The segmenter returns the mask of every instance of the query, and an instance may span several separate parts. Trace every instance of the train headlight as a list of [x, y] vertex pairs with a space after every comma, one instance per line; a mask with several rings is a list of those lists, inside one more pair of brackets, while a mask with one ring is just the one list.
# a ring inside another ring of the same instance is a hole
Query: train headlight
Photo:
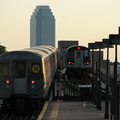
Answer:
[[8, 80], [6, 80], [6, 84], [9, 84], [11, 82]]
[[68, 62], [68, 64], [71, 64], [71, 62]]
[[35, 81], [33, 79], [31, 82], [31, 88], [34, 88], [35, 87], [34, 83], [35, 85]]
[[86, 63], [87, 65], [91, 63], [89, 62]]
[[10, 81], [8, 80], [4, 81], [6, 82], [6, 88], [9, 88]]
[[33, 80], [32, 79], [31, 84], [34, 84], [36, 82]]

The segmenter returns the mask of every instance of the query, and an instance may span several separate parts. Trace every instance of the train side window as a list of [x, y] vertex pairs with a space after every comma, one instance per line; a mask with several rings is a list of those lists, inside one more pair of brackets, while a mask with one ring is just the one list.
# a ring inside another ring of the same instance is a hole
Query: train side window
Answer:
[[16, 62], [16, 78], [25, 78], [26, 73], [26, 69], [25, 62]]
[[1, 62], [0, 65], [0, 78], [8, 77], [9, 75], [9, 63], [7, 62]]

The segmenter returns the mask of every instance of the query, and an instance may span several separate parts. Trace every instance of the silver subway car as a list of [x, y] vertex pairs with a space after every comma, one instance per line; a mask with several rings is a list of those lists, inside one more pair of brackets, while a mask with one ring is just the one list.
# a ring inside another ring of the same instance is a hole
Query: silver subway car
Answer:
[[48, 90], [50, 86], [56, 71], [57, 67], [57, 54], [58, 52], [56, 48], [51, 46], [36, 46], [38, 47], [34, 47], [18, 51], [13, 51], [5, 53], [0, 56], [0, 99], [10, 100], [8, 99], [13, 98], [28, 98], [34, 100], [45, 99], [48, 93]]

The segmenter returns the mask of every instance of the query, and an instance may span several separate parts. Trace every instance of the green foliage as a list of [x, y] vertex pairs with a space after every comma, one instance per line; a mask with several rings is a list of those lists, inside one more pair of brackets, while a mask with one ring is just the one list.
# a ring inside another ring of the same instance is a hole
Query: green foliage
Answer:
[[1, 45], [0, 46], [0, 55], [6, 52], [6, 47], [5, 47]]

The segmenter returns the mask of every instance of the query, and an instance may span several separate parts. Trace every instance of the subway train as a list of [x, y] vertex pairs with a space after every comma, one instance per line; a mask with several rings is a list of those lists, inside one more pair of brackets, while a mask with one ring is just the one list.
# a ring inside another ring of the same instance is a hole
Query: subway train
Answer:
[[57, 63], [58, 51], [56, 47], [45, 45], [47, 46], [38, 46], [21, 50], [19, 51], [13, 51], [5, 53], [0, 56], [0, 99], [3, 100], [4, 103], [7, 103], [11, 101], [12, 100], [17, 100], [14, 102], [19, 103], [21, 100], [21, 104], [24, 104], [25, 99], [26, 100], [30, 100], [36, 102], [42, 100], [43, 100], [47, 97], [49, 88], [54, 77], [57, 69]]
[[67, 57], [66, 62], [67, 60], [66, 67], [66, 73], [68, 77], [75, 76], [73, 77], [77, 76], [76, 77], [78, 76], [82, 78], [83, 77], [84, 77], [90, 72], [91, 68], [90, 53], [90, 52], [89, 48], [82, 46], [69, 46], [71, 47], [67, 48], [66, 55]]

